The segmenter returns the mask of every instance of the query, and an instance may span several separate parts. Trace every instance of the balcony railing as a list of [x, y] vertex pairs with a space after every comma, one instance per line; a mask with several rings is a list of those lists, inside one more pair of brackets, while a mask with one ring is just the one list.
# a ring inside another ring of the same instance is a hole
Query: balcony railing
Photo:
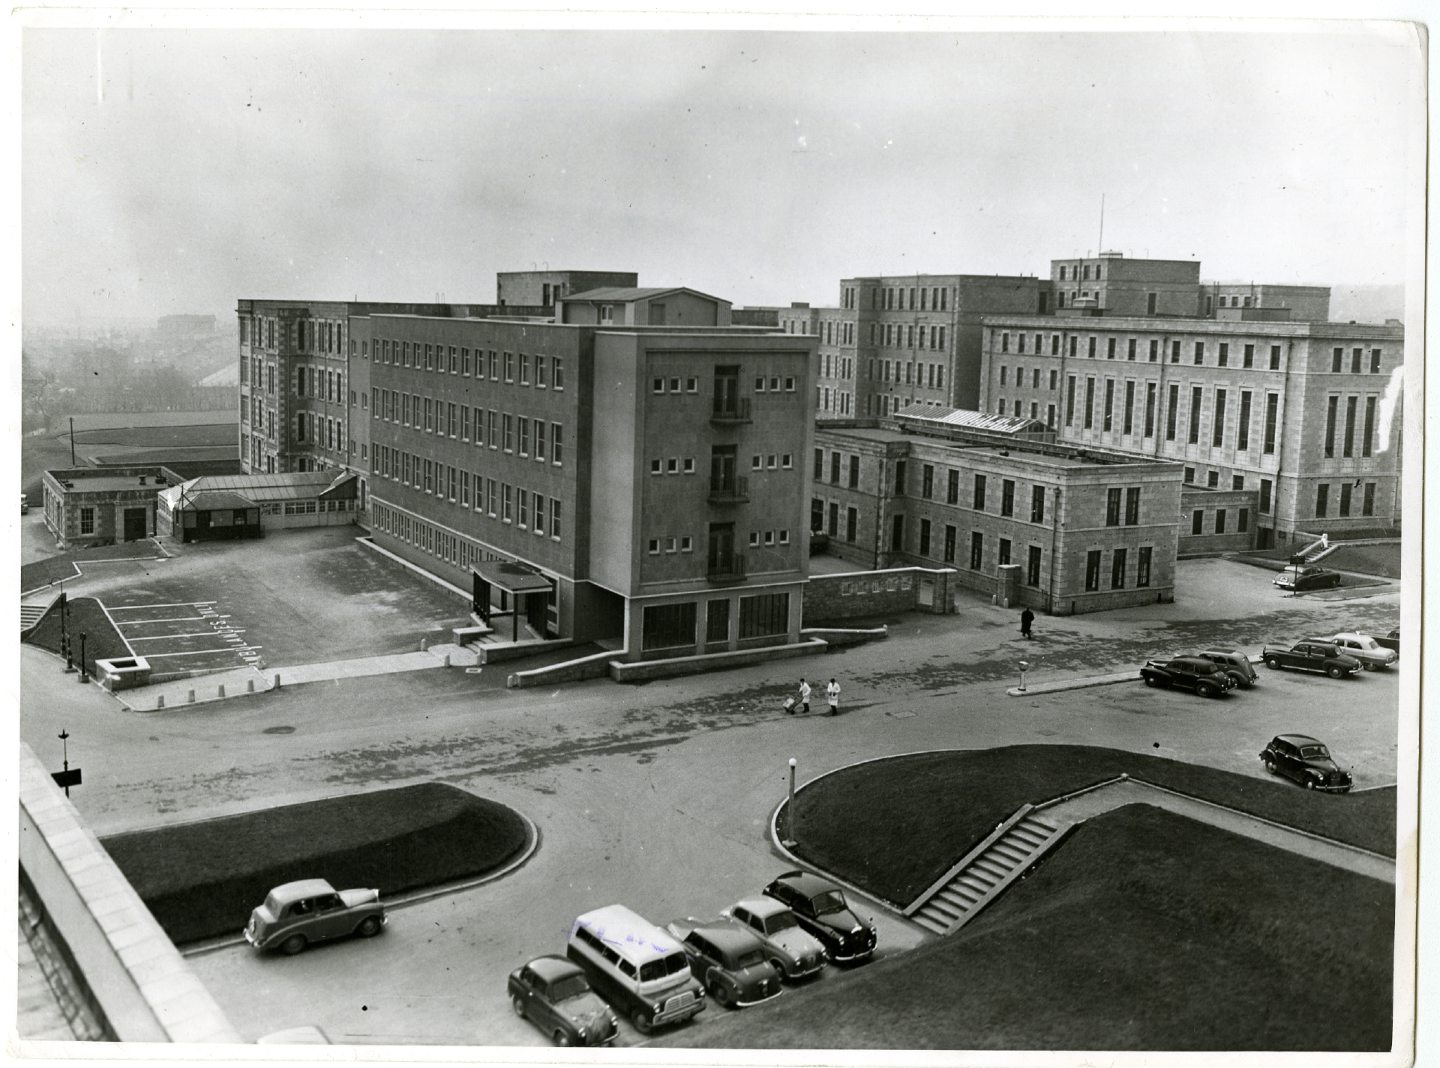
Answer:
[[748, 478], [743, 476], [732, 476], [727, 478], [711, 479], [708, 499], [711, 504], [724, 504], [743, 503], [749, 501]]
[[725, 400], [717, 399], [712, 408], [710, 420], [713, 424], [742, 424], [752, 422], [750, 398], [734, 398]]
[[731, 552], [727, 554], [718, 554], [708, 557], [706, 575], [707, 581], [715, 583], [730, 583], [743, 581], [746, 576], [744, 554]]

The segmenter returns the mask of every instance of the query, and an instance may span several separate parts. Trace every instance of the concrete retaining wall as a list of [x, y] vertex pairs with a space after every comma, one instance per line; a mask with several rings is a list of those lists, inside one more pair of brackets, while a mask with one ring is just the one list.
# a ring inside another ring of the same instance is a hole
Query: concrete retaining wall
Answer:
[[825, 642], [816, 640], [783, 646], [770, 646], [751, 650], [627, 663], [612, 661], [610, 671], [611, 677], [620, 682], [634, 682], [666, 677], [682, 676], [781, 659], [790, 658], [824, 652], [828, 647]]
[[123, 1042], [237, 1042], [241, 1039], [154, 918], [28, 746], [21, 743], [19, 757], [19, 867], [33, 887], [50, 929], [84, 978], [89, 1005], [110, 1033]]
[[[956, 572], [952, 569], [933, 569], [918, 567], [809, 576], [804, 595], [804, 622], [832, 620], [891, 614], [923, 609], [938, 614], [953, 610], [950, 583]], [[929, 605], [922, 604], [920, 593], [926, 581], [933, 584], [933, 595]]]

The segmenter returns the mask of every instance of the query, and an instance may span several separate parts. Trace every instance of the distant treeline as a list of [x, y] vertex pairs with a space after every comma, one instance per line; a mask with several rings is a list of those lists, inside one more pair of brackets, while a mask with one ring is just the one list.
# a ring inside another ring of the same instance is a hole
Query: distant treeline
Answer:
[[167, 390], [162, 393], [133, 392], [128, 390], [102, 389], [80, 389], [64, 393], [58, 400], [68, 414], [105, 412], [234, 411], [238, 403], [238, 389], [233, 386], [193, 386]]

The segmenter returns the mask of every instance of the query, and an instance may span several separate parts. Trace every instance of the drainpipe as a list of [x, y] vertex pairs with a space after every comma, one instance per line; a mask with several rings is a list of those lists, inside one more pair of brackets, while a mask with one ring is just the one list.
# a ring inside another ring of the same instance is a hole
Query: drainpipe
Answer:
[[1061, 487], [1053, 487], [1052, 516], [1052, 522], [1050, 544], [1050, 572], [1047, 593], [1047, 614], [1053, 614], [1053, 608], [1055, 593], [1056, 551], [1058, 535], [1058, 524], [1061, 502]]
[[880, 566], [880, 555], [883, 532], [884, 500], [885, 487], [887, 482], [886, 460], [883, 453], [879, 460], [877, 471], [877, 479], [874, 544], [873, 560], [871, 566], [872, 570], [878, 570]]

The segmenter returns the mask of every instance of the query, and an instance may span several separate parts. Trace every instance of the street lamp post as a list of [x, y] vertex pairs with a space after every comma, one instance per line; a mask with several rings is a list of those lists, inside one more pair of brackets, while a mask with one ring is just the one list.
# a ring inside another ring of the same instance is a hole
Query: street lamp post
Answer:
[[86, 642], [87, 636], [85, 632], [80, 633], [80, 654], [79, 677], [78, 681], [83, 684], [90, 682], [86, 661]]
[[794, 757], [788, 759], [789, 777], [789, 784], [786, 825], [787, 837], [781, 843], [788, 848], [793, 848], [797, 843], [796, 835], [797, 823], [795, 808], [795, 781], [797, 761]]
[[68, 626], [68, 594], [62, 590], [60, 597], [61, 649], [61, 653], [65, 659], [65, 673], [74, 673], [75, 669], [72, 659], [72, 652]]
[[1030, 665], [1028, 661], [1022, 660], [1018, 663], [1020, 674], [1020, 682], [1018, 688], [1020, 692], [1025, 692], [1027, 688], [1026, 685], [1026, 673]]
[[68, 733], [63, 727], [58, 737], [62, 742], [62, 751], [64, 775], [63, 777], [65, 796], [69, 798], [68, 737]]

